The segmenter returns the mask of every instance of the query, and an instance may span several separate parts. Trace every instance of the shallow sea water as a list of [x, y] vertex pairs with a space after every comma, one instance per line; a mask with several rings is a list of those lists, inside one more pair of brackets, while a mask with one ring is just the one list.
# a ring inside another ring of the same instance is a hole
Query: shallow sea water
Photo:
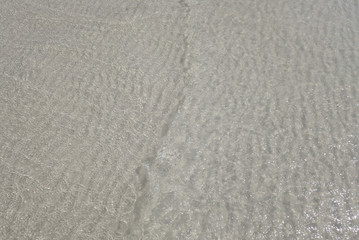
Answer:
[[53, 0], [0, 1], [0, 239], [359, 239], [359, 1], [314, 0], [296, 1], [285, 0], [219, 1], [115, 1], [91, 0], [87, 1]]

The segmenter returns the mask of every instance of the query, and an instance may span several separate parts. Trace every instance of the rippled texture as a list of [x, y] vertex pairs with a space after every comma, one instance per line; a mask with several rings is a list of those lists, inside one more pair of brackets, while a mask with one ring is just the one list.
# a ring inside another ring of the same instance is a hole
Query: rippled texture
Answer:
[[358, 1], [315, 0], [293, 1], [289, 0], [191, 1], [90, 0], [86, 1], [60, 0], [28, 0], [20, 1], [0, 0], [0, 239], [359, 239], [359, 5]]

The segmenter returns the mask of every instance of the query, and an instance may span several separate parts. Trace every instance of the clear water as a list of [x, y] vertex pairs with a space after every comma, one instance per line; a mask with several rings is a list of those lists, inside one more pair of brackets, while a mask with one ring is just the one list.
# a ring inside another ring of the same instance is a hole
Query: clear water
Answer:
[[1, 2], [0, 95], [0, 239], [357, 239], [359, 232], [359, 95], [359, 5], [357, 1], [288, 1], [100, 1], [2, 1]]

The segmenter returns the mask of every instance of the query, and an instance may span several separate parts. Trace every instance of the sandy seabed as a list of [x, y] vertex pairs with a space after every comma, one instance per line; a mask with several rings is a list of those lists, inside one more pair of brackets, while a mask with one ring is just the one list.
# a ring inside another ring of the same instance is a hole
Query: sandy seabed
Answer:
[[359, 239], [359, 1], [303, 0], [174, 1], [104, 0], [28, 0], [20, 1], [0, 0], [0, 239], [309, 239]]

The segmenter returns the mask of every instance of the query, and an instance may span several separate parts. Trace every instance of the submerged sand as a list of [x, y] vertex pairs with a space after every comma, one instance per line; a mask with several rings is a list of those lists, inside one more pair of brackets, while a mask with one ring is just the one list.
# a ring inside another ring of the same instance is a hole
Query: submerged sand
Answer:
[[313, 0], [299, 1], [284, 0], [196, 1], [109, 1], [37, 0], [14, 1], [0, 0], [0, 239], [359, 239], [359, 6], [358, 1]]

